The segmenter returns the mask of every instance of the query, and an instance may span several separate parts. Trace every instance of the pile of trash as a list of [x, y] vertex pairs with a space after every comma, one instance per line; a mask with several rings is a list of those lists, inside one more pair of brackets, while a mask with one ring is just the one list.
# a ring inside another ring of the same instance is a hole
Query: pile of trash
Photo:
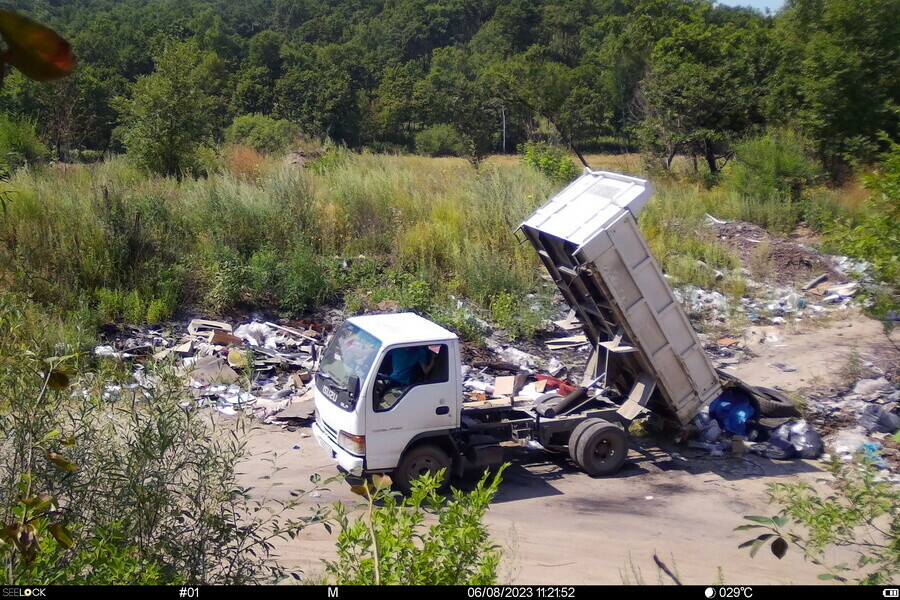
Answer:
[[846, 309], [853, 305], [855, 296], [862, 288], [860, 282], [849, 282], [835, 283], [828, 280], [822, 274], [798, 291], [789, 288], [773, 287], [747, 279], [748, 288], [752, 290], [752, 296], [743, 296], [737, 304], [729, 305], [727, 298], [718, 291], [702, 289], [692, 284], [673, 289], [674, 294], [691, 318], [708, 322], [726, 322], [731, 316], [742, 315], [751, 323], [780, 325], [786, 323], [788, 319], [799, 320]]
[[[124, 386], [133, 390], [153, 388], [158, 384], [158, 376], [149, 373], [145, 365], [151, 361], [170, 364], [192, 395], [194, 404], [199, 407], [209, 407], [227, 416], [233, 416], [240, 412], [264, 419], [279, 413], [293, 401], [303, 395], [314, 371], [327, 325], [307, 320], [291, 325], [257, 321], [246, 322], [235, 327], [226, 322], [201, 319], [192, 319], [181, 334], [170, 329], [128, 328], [124, 333], [113, 328], [110, 344], [96, 346], [94, 353], [99, 356], [133, 363], [135, 383]], [[105, 399], [121, 395], [123, 386], [110, 385], [103, 392]], [[182, 403], [188, 407], [192, 402], [186, 400]]]
[[[750, 265], [764, 259], [770, 266], [765, 274], [766, 282], [755, 281], [747, 268], [741, 269], [741, 275], [750, 293], [731, 306], [723, 294], [689, 284], [672, 290], [690, 317], [707, 322], [726, 322], [730, 316], [740, 315], [757, 324], [783, 324], [789, 319], [798, 320], [848, 308], [856, 303], [855, 296], [866, 287], [874, 285], [871, 276], [872, 266], [867, 261], [820, 253], [815, 249], [790, 239], [773, 235], [751, 223], [723, 220], [707, 215], [708, 223], [714, 230], [719, 241], [737, 251], [743, 264]], [[716, 271], [716, 279], [723, 279], [726, 274]]]
[[900, 444], [894, 438], [900, 430], [900, 391], [883, 375], [876, 377], [860, 379], [846, 393], [835, 396], [820, 396], [812, 398], [809, 404], [810, 419], [823, 431], [827, 431], [826, 441], [841, 460], [848, 461], [858, 452], [863, 452], [881, 466], [900, 473]]

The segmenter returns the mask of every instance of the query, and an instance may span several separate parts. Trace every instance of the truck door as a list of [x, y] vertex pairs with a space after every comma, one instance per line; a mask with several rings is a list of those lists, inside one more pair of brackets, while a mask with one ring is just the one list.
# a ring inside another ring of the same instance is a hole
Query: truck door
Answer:
[[412, 438], [422, 432], [455, 428], [457, 419], [458, 369], [450, 369], [450, 349], [448, 343], [393, 347], [383, 357], [373, 386], [366, 393], [366, 468], [370, 470], [391, 469], [396, 466], [404, 449]]

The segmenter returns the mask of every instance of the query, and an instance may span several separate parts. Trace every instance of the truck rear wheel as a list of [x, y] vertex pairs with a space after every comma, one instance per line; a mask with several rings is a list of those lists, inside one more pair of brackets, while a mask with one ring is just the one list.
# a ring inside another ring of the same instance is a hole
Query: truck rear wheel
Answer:
[[451, 460], [444, 450], [432, 444], [425, 444], [413, 448], [405, 453], [400, 462], [393, 473], [393, 481], [401, 491], [407, 494], [411, 493], [412, 483], [421, 476], [425, 474], [434, 474], [443, 468], [443, 474], [439, 486], [439, 491], [443, 491], [449, 483], [450, 475]]
[[602, 420], [598, 423], [592, 423], [581, 435], [577, 441], [574, 450], [575, 462], [587, 473], [592, 476], [601, 476], [614, 474], [621, 468], [627, 457], [628, 447], [626, 433], [620, 428]]
[[570, 435], [568, 443], [568, 450], [570, 458], [580, 469], [583, 468], [578, 459], [576, 450], [579, 440], [588, 429], [597, 424], [608, 424], [607, 421], [597, 418], [589, 418], [578, 423]]

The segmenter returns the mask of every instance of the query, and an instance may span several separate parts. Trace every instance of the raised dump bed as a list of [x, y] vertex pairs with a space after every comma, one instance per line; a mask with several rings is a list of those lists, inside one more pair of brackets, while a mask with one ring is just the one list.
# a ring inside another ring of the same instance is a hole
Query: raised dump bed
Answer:
[[644, 405], [661, 416], [687, 424], [703, 406], [721, 394], [722, 385], [700, 342], [639, 231], [635, 219], [652, 194], [652, 188], [646, 180], [610, 172], [586, 170], [584, 174], [554, 196], [521, 225], [521, 230], [535, 248], [550, 274], [584, 326], [584, 330], [594, 349], [585, 377], [586, 382], [596, 380], [628, 397], [631, 404]]

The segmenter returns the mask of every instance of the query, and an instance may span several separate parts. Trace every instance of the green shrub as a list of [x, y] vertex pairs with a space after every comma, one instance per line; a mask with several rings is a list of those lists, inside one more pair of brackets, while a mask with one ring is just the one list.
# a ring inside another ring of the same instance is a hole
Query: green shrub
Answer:
[[422, 130], [415, 135], [415, 149], [418, 154], [435, 157], [440, 156], [466, 156], [467, 150], [464, 142], [453, 125], [447, 124], [440, 124]]
[[527, 303], [520, 298], [504, 292], [497, 295], [493, 298], [490, 308], [493, 321], [508, 333], [510, 337], [514, 339], [522, 338], [532, 339], [540, 326], [542, 322], [541, 314], [532, 309]]
[[275, 153], [284, 152], [290, 144], [293, 137], [299, 133], [298, 129], [288, 121], [283, 119], [277, 120], [261, 114], [249, 114], [235, 118], [225, 133], [225, 140], [230, 143], [237, 143], [249, 146], [262, 153]]
[[500, 484], [502, 468], [492, 478], [487, 472], [473, 491], [467, 493], [454, 489], [449, 501], [437, 493], [440, 474], [423, 476], [414, 483], [411, 495], [405, 498], [389, 491], [391, 481], [388, 477], [375, 476], [371, 485], [354, 487], [354, 491], [367, 498], [366, 515], [351, 521], [346, 508], [339, 504], [334, 507], [337, 522], [340, 528], [337, 543], [338, 560], [325, 562], [327, 575], [338, 584], [373, 585], [488, 585], [496, 582], [501, 550], [491, 542], [483, 518]]
[[[836, 457], [829, 463], [828, 470], [834, 477], [833, 481], [821, 481], [815, 486], [805, 482], [769, 484], [769, 501], [782, 507], [780, 513], [775, 517], [745, 516], [752, 524], [740, 526], [736, 530], [764, 530], [762, 534], [740, 545], [749, 548], [752, 556], [767, 543], [776, 557], [782, 558], [792, 545], [802, 552], [804, 557], [824, 569], [819, 579], [845, 581], [852, 577], [858, 584], [883, 585], [895, 583], [900, 570], [900, 491], [892, 482], [883, 480], [878, 475], [879, 468], [868, 458], [859, 455], [856, 463], [842, 464]], [[844, 547], [857, 555], [855, 571], [846, 564], [831, 564], [825, 550], [834, 547]]]
[[555, 182], [567, 183], [579, 174], [580, 170], [564, 151], [545, 142], [528, 141], [517, 148], [518, 153], [524, 163], [536, 169]]
[[0, 114], [0, 176], [8, 176], [17, 169], [28, 164], [35, 164], [45, 159], [47, 155], [47, 149], [40, 141], [37, 136], [35, 124], [31, 121], [15, 119], [5, 114]]
[[896, 289], [900, 287], [900, 209], [900, 144], [892, 143], [884, 156], [882, 165], [876, 172], [864, 178], [864, 183], [873, 193], [867, 200], [858, 223], [854, 225], [842, 219], [836, 219], [833, 225], [827, 229], [827, 239], [830, 244], [842, 252], [870, 261], [876, 269], [878, 277]]
[[480, 347], [485, 346], [485, 338], [488, 334], [488, 330], [478, 320], [470, 311], [464, 308], [445, 308], [436, 311], [430, 315], [436, 322], [449, 329], [455, 332], [463, 339]]
[[[0, 585], [185, 583], [238, 584], [266, 582], [286, 574], [268, 555], [273, 539], [296, 532], [302, 524], [281, 519], [279, 505], [261, 506], [237, 483], [237, 466], [245, 452], [240, 427], [220, 428], [209, 412], [194, 409], [181, 379], [165, 365], [145, 365], [156, 384], [152, 388], [132, 390], [121, 383], [131, 381], [131, 373], [114, 362], [103, 362], [88, 376], [81, 373], [92, 364], [87, 356], [71, 350], [49, 319], [38, 320], [28, 301], [4, 294], [0, 309], [0, 356], [9, 359], [0, 373]], [[48, 352], [69, 351], [65, 356]]]
[[794, 202], [799, 200], [804, 190], [822, 178], [822, 168], [807, 150], [810, 143], [797, 134], [789, 130], [771, 130], [761, 135], [754, 136], [734, 145], [734, 161], [725, 179], [725, 185], [745, 197], [758, 200], [779, 199], [783, 202]]

